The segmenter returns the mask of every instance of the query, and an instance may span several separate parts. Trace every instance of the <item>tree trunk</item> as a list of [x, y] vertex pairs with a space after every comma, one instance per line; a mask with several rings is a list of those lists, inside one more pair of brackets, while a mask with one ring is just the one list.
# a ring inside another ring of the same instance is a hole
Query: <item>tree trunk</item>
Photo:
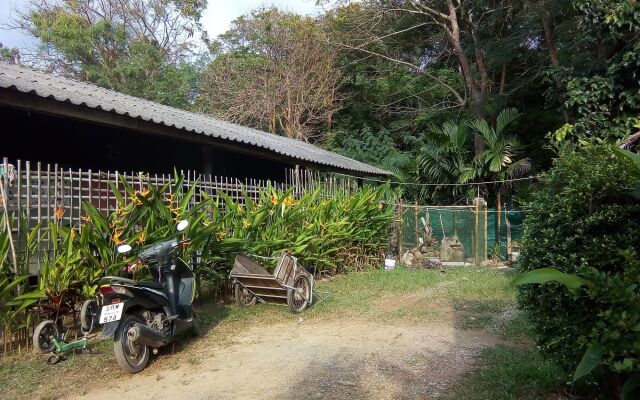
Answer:
[[[466, 87], [471, 99], [470, 108], [472, 115], [479, 119], [484, 118], [483, 105], [484, 95], [481, 89], [478, 85], [473, 73], [470, 62], [462, 47], [460, 40], [460, 33], [456, 8], [451, 0], [448, 3], [449, 10], [448, 21], [450, 29], [445, 28], [445, 34], [460, 66]], [[478, 156], [484, 149], [484, 144], [480, 136], [475, 134], [474, 141], [474, 153]]]
[[551, 26], [550, 27], [549, 15], [545, 8], [541, 11], [541, 16], [544, 33], [547, 44], [551, 62], [552, 65], [556, 66], [560, 65], [557, 49], [555, 42], [553, 38]]
[[[556, 45], [554, 40], [548, 11], [544, 8], [544, 4], [542, 4], [541, 17], [544, 32], [545, 40], [547, 43], [551, 64], [556, 67], [560, 65], [559, 58]], [[556, 79], [556, 86], [560, 93], [565, 90], [565, 84], [561, 79]], [[563, 111], [565, 122], [569, 123], [571, 119], [569, 112], [565, 109]]]

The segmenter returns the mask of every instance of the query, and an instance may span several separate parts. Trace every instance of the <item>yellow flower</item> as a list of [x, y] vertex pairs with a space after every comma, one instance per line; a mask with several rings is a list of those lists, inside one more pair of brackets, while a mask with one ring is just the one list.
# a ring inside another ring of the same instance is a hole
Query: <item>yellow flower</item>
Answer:
[[378, 204], [378, 209], [382, 209], [383, 208], [383, 204], [381, 203]]
[[278, 200], [277, 196], [276, 195], [272, 195], [271, 199], [272, 205], [273, 205], [277, 204]]
[[248, 229], [250, 226], [249, 222], [247, 221], [249, 220], [243, 219], [243, 227], [244, 229]]
[[146, 198], [150, 192], [149, 188], [147, 187], [146, 187], [138, 194], [141, 196]]
[[146, 232], [143, 231], [139, 237], [138, 236], [137, 243], [141, 245], [144, 244], [146, 237]]
[[55, 211], [55, 218], [58, 220], [62, 219], [66, 211], [63, 207], [58, 207]]
[[138, 198], [139, 194], [140, 193], [136, 192], [132, 194], [131, 193], [130, 198], [136, 206], [139, 206], [143, 204], [141, 200]]
[[90, 216], [86, 215], [87, 216], [82, 216], [81, 218], [83, 222], [88, 224], [92, 221]]
[[117, 245], [121, 243], [122, 243], [122, 241], [120, 237], [123, 231], [123, 229], [121, 228], [117, 228], [119, 229], [116, 229], [111, 239]]
[[216, 233], [216, 236], [218, 240], [223, 240], [225, 237], [225, 233], [224, 231], [220, 231]]

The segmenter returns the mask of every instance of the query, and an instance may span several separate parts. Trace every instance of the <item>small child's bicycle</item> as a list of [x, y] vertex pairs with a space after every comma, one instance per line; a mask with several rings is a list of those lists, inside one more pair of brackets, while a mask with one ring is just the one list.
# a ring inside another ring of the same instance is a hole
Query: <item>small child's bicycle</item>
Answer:
[[65, 354], [78, 349], [83, 353], [90, 353], [88, 346], [89, 335], [95, 326], [99, 316], [98, 311], [99, 309], [96, 300], [88, 300], [84, 302], [80, 313], [82, 338], [69, 342], [67, 342], [69, 332], [62, 334], [57, 324], [52, 320], [46, 320], [41, 322], [36, 328], [33, 335], [33, 346], [41, 352], [49, 355], [47, 362], [52, 365], [61, 361], [65, 358]]

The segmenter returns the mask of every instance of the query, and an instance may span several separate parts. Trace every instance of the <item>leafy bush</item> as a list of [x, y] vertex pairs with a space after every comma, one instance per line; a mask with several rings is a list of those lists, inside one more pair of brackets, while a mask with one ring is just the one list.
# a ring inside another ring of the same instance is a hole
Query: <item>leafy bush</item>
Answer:
[[[59, 254], [64, 258], [77, 250], [72, 259], [84, 263], [79, 272], [82, 277], [82, 296], [91, 296], [102, 273], [116, 274], [125, 262], [114, 249], [122, 242], [134, 246], [133, 257], [138, 249], [169, 237], [175, 233], [175, 223], [184, 218], [191, 222], [185, 234], [192, 242], [181, 256], [187, 261], [196, 254], [201, 259], [195, 271], [198, 282], [207, 281], [211, 282], [226, 277], [234, 255], [241, 252], [267, 257], [277, 257], [284, 251], [291, 251], [307, 267], [321, 273], [330, 273], [361, 267], [381, 261], [387, 242], [387, 235], [392, 216], [392, 207], [382, 205], [381, 201], [388, 196], [389, 188], [385, 186], [376, 189], [365, 187], [352, 194], [338, 193], [327, 199], [320, 189], [302, 194], [298, 199], [294, 198], [292, 190], [282, 192], [269, 187], [260, 192], [256, 201], [245, 194], [240, 202], [220, 191], [215, 197], [202, 192], [196, 195], [196, 186], [186, 187], [180, 177], [176, 176], [173, 183], [158, 187], [149, 182], [139, 191], [124, 182], [124, 193], [112, 186], [119, 207], [105, 217], [92, 204], [85, 204], [85, 224], [73, 235], [74, 243], [67, 243], [65, 232], [70, 228], [64, 228], [59, 240], [68, 251]], [[56, 283], [48, 273], [43, 275], [42, 288], [51, 290]]]
[[31, 321], [30, 314], [26, 311], [44, 295], [40, 290], [30, 290], [27, 284], [28, 280], [27, 268], [38, 248], [39, 240], [38, 234], [40, 227], [39, 225], [28, 231], [26, 221], [23, 217], [20, 224], [20, 235], [21, 241], [11, 243], [10, 232], [17, 222], [4, 208], [0, 220], [0, 327], [3, 331], [4, 341], [4, 352], [11, 345], [10, 340], [14, 332], [29, 325]]
[[[518, 265], [521, 272], [552, 267], [563, 273], [575, 274], [589, 285], [577, 284], [569, 291], [558, 282], [523, 286], [519, 292], [519, 305], [529, 312], [540, 348], [569, 372], [573, 372], [585, 354], [599, 360], [601, 373], [625, 374], [640, 368], [640, 285], [640, 263], [637, 258], [640, 251], [640, 203], [628, 194], [638, 177], [637, 172], [629, 163], [617, 157], [609, 146], [589, 146], [581, 150], [569, 149], [563, 151], [551, 170], [541, 181], [541, 189], [535, 194], [525, 223], [524, 246]], [[585, 358], [577, 370], [585, 366]]]

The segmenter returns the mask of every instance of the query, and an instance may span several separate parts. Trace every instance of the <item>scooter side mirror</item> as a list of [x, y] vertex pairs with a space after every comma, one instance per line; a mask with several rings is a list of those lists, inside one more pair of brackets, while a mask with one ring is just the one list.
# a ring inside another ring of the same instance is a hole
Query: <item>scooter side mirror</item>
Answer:
[[124, 244], [117, 247], [117, 252], [121, 254], [125, 254], [131, 251], [132, 249], [132, 247], [131, 246], [127, 244]]
[[189, 225], [189, 221], [187, 220], [182, 220], [178, 222], [177, 227], [177, 231], [180, 232], [184, 231], [188, 226]]

